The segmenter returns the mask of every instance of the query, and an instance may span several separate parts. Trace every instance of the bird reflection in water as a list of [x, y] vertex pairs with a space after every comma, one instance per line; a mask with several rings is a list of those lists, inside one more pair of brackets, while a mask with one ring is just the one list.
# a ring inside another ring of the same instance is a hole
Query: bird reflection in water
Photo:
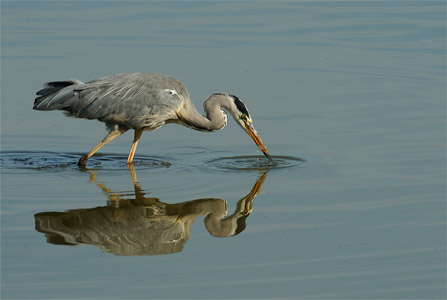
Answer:
[[104, 252], [119, 255], [157, 255], [181, 252], [190, 236], [191, 225], [199, 216], [205, 216], [204, 223], [209, 233], [216, 237], [227, 237], [239, 234], [246, 228], [246, 219], [252, 211], [254, 200], [259, 193], [266, 178], [266, 173], [261, 174], [250, 192], [239, 200], [233, 214], [227, 216], [227, 203], [224, 199], [208, 198], [194, 200], [173, 204], [163, 203], [156, 198], [146, 197], [137, 180], [134, 170], [131, 166], [130, 170], [135, 191], [133, 199], [127, 199], [130, 194], [115, 192], [96, 181], [96, 173], [89, 171], [91, 181], [96, 183], [106, 194], [108, 199], [108, 205], [89, 209], [76, 209], [65, 212], [44, 212], [35, 214], [35, 225], [37, 231], [44, 233], [49, 243], [61, 245], [73, 245], [88, 244], [100, 247]]

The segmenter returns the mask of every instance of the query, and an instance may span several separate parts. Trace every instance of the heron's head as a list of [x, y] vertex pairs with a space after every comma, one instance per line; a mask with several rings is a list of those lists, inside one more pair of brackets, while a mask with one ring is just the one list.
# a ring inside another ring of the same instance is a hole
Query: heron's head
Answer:
[[264, 154], [269, 160], [273, 161], [268, 153], [266, 148], [259, 135], [255, 128], [254, 128], [252, 119], [248, 110], [245, 104], [236, 96], [232, 95], [228, 95], [231, 99], [230, 103], [230, 107], [228, 107], [228, 110], [232, 115], [235, 120], [249, 135], [254, 141], [258, 147]]

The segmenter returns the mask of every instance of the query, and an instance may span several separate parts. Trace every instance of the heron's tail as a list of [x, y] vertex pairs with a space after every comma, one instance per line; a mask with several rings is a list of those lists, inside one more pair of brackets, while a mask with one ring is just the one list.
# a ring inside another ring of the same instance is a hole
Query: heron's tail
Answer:
[[71, 104], [71, 100], [73, 100], [73, 91], [77, 86], [84, 83], [76, 79], [71, 79], [66, 81], [61, 81], [49, 82], [44, 84], [44, 88], [40, 90], [35, 94], [40, 96], [36, 98], [34, 102], [33, 109], [38, 110], [54, 110], [63, 109], [67, 107]]

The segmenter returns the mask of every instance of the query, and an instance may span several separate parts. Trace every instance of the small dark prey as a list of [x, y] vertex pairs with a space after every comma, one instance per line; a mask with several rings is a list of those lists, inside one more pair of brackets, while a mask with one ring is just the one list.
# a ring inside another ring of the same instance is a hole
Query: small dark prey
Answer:
[[231, 114], [236, 122], [245, 130], [268, 159], [272, 160], [258, 133], [253, 126], [251, 117], [245, 104], [236, 96], [224, 93], [214, 93], [205, 101], [203, 105], [206, 116], [201, 115], [192, 104], [187, 89], [181, 81], [173, 77], [165, 75], [145, 73], [133, 73], [131, 74], [119, 74], [101, 78], [85, 83], [75, 79], [45, 83], [43, 88], [37, 92], [38, 97], [35, 99], [33, 109], [38, 110], [64, 110], [67, 115], [79, 118], [96, 119], [107, 124], [109, 132], [100, 143], [79, 159], [78, 166], [85, 166], [89, 158], [106, 144], [130, 129], [134, 129], [134, 138], [128, 158], [127, 163], [132, 164], [136, 148], [143, 131], [151, 131], [169, 123], [176, 123], [199, 131], [215, 131], [224, 128], [227, 123], [227, 115], [224, 110]]

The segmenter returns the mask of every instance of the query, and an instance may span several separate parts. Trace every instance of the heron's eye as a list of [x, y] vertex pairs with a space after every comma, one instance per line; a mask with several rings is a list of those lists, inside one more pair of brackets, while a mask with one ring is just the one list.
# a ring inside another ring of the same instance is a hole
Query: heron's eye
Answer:
[[240, 117], [241, 120], [246, 121], [247, 121], [247, 116], [244, 114], [243, 113]]

